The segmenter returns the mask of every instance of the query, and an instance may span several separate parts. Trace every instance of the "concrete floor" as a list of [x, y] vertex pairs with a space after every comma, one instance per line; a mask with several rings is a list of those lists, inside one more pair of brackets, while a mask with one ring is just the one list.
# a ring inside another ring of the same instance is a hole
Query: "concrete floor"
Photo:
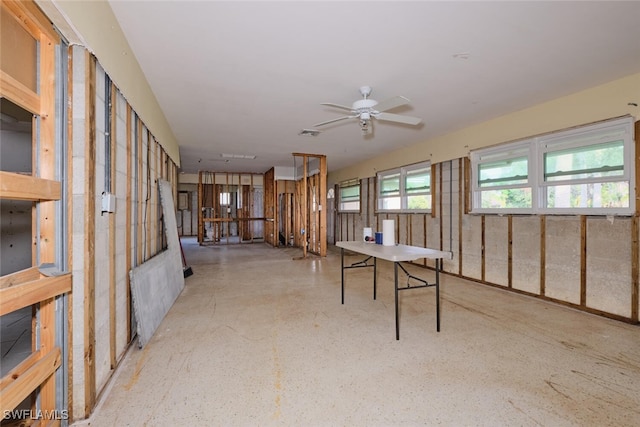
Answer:
[[[450, 426], [640, 426], [640, 327], [579, 312], [565, 307], [447, 276], [442, 279], [442, 329], [436, 333], [434, 288], [401, 292], [400, 341], [395, 340], [391, 263], [379, 261], [378, 300], [372, 301], [371, 269], [347, 270], [345, 305], [340, 305], [340, 256], [334, 248], [326, 258], [293, 259], [302, 253], [296, 249], [275, 249], [263, 244], [198, 247], [194, 240], [183, 240], [186, 257], [195, 274], [186, 279], [186, 287], [145, 349], [130, 348], [91, 418], [77, 426], [397, 426], [445, 425]], [[411, 273], [432, 280], [433, 271], [410, 266]]]

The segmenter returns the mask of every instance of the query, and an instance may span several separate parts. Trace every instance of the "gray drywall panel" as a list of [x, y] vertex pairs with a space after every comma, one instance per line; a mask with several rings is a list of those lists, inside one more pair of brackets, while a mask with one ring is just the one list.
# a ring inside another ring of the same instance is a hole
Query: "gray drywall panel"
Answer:
[[159, 180], [160, 194], [168, 246], [167, 250], [163, 251], [130, 271], [132, 297], [137, 324], [138, 343], [141, 348], [148, 342], [184, 287], [184, 276], [172, 192], [170, 183], [164, 180]]

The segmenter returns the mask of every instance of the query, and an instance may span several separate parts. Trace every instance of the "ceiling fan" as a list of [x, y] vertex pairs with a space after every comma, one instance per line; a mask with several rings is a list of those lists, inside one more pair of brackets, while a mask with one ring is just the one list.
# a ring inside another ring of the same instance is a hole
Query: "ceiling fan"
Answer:
[[360, 87], [360, 92], [363, 98], [354, 102], [351, 107], [333, 103], [322, 103], [320, 104], [348, 111], [350, 115], [343, 116], [333, 119], [315, 124], [314, 127], [323, 126], [332, 123], [348, 119], [358, 119], [363, 136], [371, 132], [372, 124], [372, 119], [374, 119], [412, 125], [417, 125], [422, 122], [421, 118], [385, 112], [387, 111], [410, 103], [410, 100], [402, 96], [396, 96], [381, 102], [378, 102], [369, 98], [373, 88], [367, 86]]

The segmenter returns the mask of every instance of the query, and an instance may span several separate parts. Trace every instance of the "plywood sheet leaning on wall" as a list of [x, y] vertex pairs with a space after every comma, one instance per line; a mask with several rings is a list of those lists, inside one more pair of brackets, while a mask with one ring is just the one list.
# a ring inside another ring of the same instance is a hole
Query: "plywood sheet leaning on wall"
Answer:
[[172, 193], [171, 184], [164, 180], [159, 180], [160, 196], [168, 248], [130, 271], [131, 290], [137, 325], [138, 343], [141, 348], [148, 342], [184, 287], [184, 281], [183, 268]]

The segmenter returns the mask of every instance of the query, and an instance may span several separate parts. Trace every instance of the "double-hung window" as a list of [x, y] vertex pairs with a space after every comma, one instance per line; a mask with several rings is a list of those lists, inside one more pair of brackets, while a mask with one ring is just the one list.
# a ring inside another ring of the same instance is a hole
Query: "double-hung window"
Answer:
[[359, 179], [353, 179], [351, 180], [344, 181], [339, 184], [339, 188], [338, 195], [339, 193], [338, 210], [341, 212], [360, 212], [360, 183]]
[[431, 208], [431, 168], [429, 162], [425, 162], [387, 171], [381, 172], [377, 174], [378, 202], [378, 211], [419, 212], [429, 212]]
[[633, 121], [631, 117], [625, 117], [500, 146], [471, 152], [473, 205], [472, 212], [481, 213], [514, 213], [631, 215], [634, 211], [634, 150]]

